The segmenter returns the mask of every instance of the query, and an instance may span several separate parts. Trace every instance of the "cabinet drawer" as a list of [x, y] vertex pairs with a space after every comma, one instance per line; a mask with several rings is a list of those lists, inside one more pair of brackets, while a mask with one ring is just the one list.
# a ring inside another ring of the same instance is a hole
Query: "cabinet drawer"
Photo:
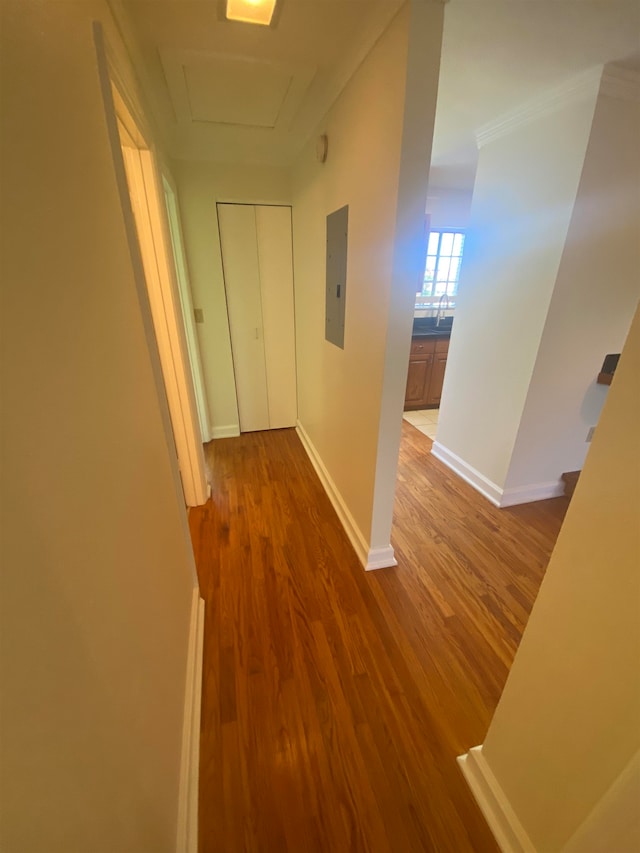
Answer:
[[411, 356], [417, 356], [435, 353], [435, 342], [433, 339], [425, 338], [413, 338], [411, 344]]
[[435, 353], [447, 353], [449, 348], [449, 338], [435, 341]]

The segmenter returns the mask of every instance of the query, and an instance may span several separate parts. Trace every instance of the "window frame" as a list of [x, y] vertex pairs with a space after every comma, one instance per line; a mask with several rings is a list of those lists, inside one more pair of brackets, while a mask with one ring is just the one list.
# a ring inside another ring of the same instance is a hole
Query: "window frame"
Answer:
[[[422, 289], [416, 293], [416, 304], [422, 306], [438, 303], [446, 297], [448, 302], [455, 299], [457, 295], [461, 264], [464, 253], [464, 246], [466, 235], [466, 230], [459, 228], [430, 228], [427, 235], [427, 254], [425, 260], [425, 269]], [[456, 278], [449, 278], [450, 268], [448, 272], [444, 293], [436, 295], [438, 269], [441, 258], [450, 260], [459, 259]], [[433, 253], [428, 252], [432, 234], [438, 234], [438, 243], [435, 257], [434, 278], [427, 283], [431, 286], [431, 293], [425, 293], [425, 286], [427, 282], [427, 266], [428, 258], [434, 257]], [[463, 238], [459, 254], [449, 253], [441, 255], [442, 239], [445, 234], [454, 234], [454, 242], [457, 235]]]

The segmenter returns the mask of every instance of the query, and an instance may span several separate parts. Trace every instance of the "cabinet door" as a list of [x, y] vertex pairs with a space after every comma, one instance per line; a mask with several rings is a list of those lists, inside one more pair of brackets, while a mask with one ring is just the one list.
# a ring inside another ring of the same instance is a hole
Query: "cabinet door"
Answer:
[[430, 354], [419, 359], [411, 359], [409, 365], [405, 398], [405, 408], [410, 407], [418, 407], [426, 404], [426, 398], [429, 387], [431, 376], [433, 356]]
[[427, 405], [435, 405], [439, 404], [441, 398], [447, 359], [447, 353], [436, 353], [434, 359], [427, 399]]

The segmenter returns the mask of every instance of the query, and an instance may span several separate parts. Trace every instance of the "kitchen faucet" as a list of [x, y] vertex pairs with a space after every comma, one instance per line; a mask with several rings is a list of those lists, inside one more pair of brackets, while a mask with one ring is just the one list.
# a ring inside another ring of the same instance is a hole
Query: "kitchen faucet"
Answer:
[[442, 303], [445, 299], [448, 307], [448, 293], [445, 291], [441, 296], [438, 305], [438, 310], [436, 316], [436, 326], [439, 326], [442, 319], [444, 319], [444, 312], [447, 310], [442, 308]]

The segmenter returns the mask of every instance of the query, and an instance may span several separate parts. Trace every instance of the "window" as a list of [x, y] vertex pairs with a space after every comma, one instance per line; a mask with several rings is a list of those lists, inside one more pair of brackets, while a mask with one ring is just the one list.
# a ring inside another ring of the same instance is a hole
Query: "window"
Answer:
[[465, 238], [464, 232], [448, 230], [432, 230], [429, 235], [427, 259], [422, 291], [417, 294], [418, 299], [423, 302], [437, 301], [444, 295], [455, 296], [457, 292], [458, 282]]

